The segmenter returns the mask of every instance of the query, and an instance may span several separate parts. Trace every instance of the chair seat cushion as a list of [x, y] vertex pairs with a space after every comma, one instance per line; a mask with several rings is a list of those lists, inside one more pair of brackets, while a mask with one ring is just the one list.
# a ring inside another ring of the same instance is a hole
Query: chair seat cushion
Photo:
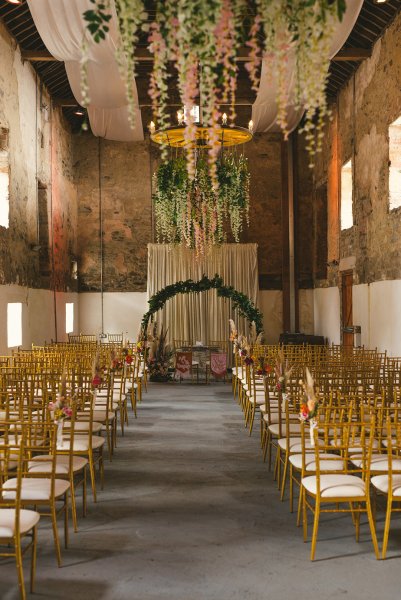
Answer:
[[[50, 473], [52, 468], [51, 457], [50, 455], [40, 455], [33, 458], [28, 464], [28, 468], [29, 472], [33, 472]], [[56, 461], [56, 475], [67, 475], [69, 471], [69, 455], [58, 455]], [[72, 456], [72, 468], [74, 473], [78, 472], [88, 464], [88, 460], [84, 457], [80, 456]]]
[[[388, 471], [388, 458], [387, 454], [373, 454], [371, 458], [371, 464], [370, 466], [372, 471], [381, 471], [385, 472]], [[350, 457], [351, 462], [358, 468], [361, 468], [363, 463], [361, 455], [354, 455]], [[392, 465], [394, 470], [401, 471], [401, 459], [393, 457], [392, 461]]]
[[[15, 531], [15, 518], [16, 514], [15, 509], [4, 509], [0, 508], [0, 538], [13, 538]], [[40, 518], [40, 514], [32, 510], [21, 509], [19, 514], [20, 520], [20, 533], [24, 534], [30, 531], [34, 527], [36, 526]]]
[[[278, 412], [274, 412], [270, 411], [270, 417], [269, 419], [269, 414], [265, 412], [265, 408], [264, 406], [260, 408], [262, 409], [264, 413], [263, 419], [266, 423], [271, 424], [278, 423], [279, 421], [279, 416]], [[286, 413], [282, 413], [281, 417], [283, 426], [285, 423], [286, 417]]]
[[[325, 474], [320, 476], [320, 494], [321, 498], [361, 498], [365, 496], [365, 482], [357, 476], [348, 474]], [[317, 491], [317, 480], [316, 476], [310, 476], [302, 478], [302, 484], [309, 493], [316, 495]]]
[[[284, 423], [282, 424], [281, 429], [281, 434], [280, 431], [279, 423], [273, 423], [268, 426], [268, 428], [271, 434], [275, 436], [284, 435], [282, 436], [286, 435], [287, 431], [286, 424]], [[291, 424], [290, 425], [290, 433], [297, 434], [301, 433], [301, 424], [295, 423]]]
[[[51, 478], [38, 478], [22, 477], [21, 488], [21, 501], [43, 501], [50, 500], [51, 494]], [[55, 498], [62, 496], [69, 489], [70, 485], [68, 481], [60, 479], [55, 479]], [[17, 483], [17, 479], [9, 479], [4, 484], [3, 489], [4, 491], [3, 496], [5, 500], [15, 499], [15, 491], [6, 491], [10, 488], [15, 488]]]
[[[319, 456], [320, 469], [325, 471], [329, 470], [338, 471], [342, 469], [344, 465], [344, 461], [339, 458], [338, 455], [327, 453], [322, 452]], [[316, 470], [316, 460], [315, 453], [310, 452], [305, 455], [305, 470], [315, 472]], [[302, 454], [294, 454], [289, 457], [290, 463], [297, 469], [302, 469]], [[337, 456], [337, 459], [333, 458]]]
[[[89, 421], [78, 421], [80, 420], [76, 421], [74, 427], [75, 432], [87, 432], [89, 429], [89, 425], [90, 425]], [[103, 426], [103, 424], [99, 422], [93, 421], [92, 426], [92, 433], [98, 433], [102, 430]], [[69, 423], [70, 422], [66, 421], [63, 428], [64, 431], [68, 431], [69, 427], [68, 428]]]
[[[89, 436], [85, 435], [78, 435], [74, 437], [73, 452], [85, 452], [89, 450]], [[92, 449], [97, 449], [103, 446], [105, 442], [105, 438], [100, 436], [96, 436], [92, 435], [91, 437]], [[70, 439], [64, 439], [62, 449], [67, 451], [70, 447]]]
[[[289, 452], [294, 453], [302, 453], [302, 438], [298, 437], [289, 437]], [[287, 451], [287, 438], [282, 438], [278, 440], [278, 444], [282, 450]], [[306, 438], [305, 441], [305, 448], [307, 452], [314, 452], [314, 449], [310, 443], [310, 439]], [[324, 440], [320, 440], [319, 443], [324, 444]]]
[[[385, 475], [378, 475], [371, 478], [371, 482], [374, 487], [383, 493], [387, 494], [389, 490], [389, 478], [387, 474]], [[392, 492], [393, 496], [398, 498], [401, 497], [401, 475], [393, 474], [392, 479]]]

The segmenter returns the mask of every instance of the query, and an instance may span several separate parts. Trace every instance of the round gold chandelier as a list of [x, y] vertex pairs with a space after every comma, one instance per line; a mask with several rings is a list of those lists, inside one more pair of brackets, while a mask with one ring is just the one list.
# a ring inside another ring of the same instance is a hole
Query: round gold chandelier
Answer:
[[[209, 139], [209, 129], [196, 121], [196, 129], [195, 139], [189, 142], [185, 135], [185, 129], [184, 114], [181, 110], [177, 112], [178, 125], [169, 127], [162, 130], [157, 130], [153, 121], [149, 124], [150, 137], [152, 141], [158, 144], [175, 148], [186, 148], [190, 143], [192, 148], [197, 149], [206, 149], [210, 148]], [[250, 121], [247, 128], [236, 126], [228, 126], [225, 112], [222, 117], [222, 125], [215, 131], [219, 144], [223, 147], [230, 147], [247, 143], [253, 138], [253, 122]]]

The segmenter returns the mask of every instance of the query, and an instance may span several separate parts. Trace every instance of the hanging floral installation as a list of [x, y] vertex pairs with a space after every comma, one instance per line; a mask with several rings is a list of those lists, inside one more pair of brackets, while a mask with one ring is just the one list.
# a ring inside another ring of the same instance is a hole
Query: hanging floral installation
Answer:
[[[107, 35], [115, 6], [121, 42], [116, 52], [121, 72], [125, 80], [132, 122], [134, 118], [134, 99], [132, 93], [135, 71], [135, 51], [140, 34], [148, 35], [149, 50], [155, 56], [149, 91], [158, 129], [169, 126], [168, 99], [168, 85], [172, 69], [178, 74], [178, 89], [182, 105], [186, 110], [185, 134], [187, 151], [187, 165], [189, 176], [195, 177], [195, 153], [190, 151], [196, 135], [196, 125], [191, 109], [196, 105], [201, 90], [202, 98], [202, 123], [208, 130], [209, 146], [208, 151], [210, 176], [215, 183], [219, 148], [218, 129], [221, 118], [220, 107], [221, 103], [231, 103], [230, 122], [234, 124], [237, 65], [237, 58], [242, 47], [247, 45], [249, 61], [246, 65], [254, 90], [258, 88], [261, 61], [265, 61], [269, 75], [277, 81], [278, 122], [287, 136], [286, 108], [290, 100], [305, 109], [304, 128], [311, 157], [321, 148], [324, 122], [329, 113], [325, 92], [329, 65], [329, 50], [333, 31], [345, 12], [346, 0], [217, 0], [159, 0], [156, 4], [156, 11], [153, 19], [147, 14], [143, 0], [91, 0], [93, 7], [84, 14], [89, 32], [95, 42], [101, 42]], [[289, 99], [289, 74], [295, 77], [296, 98]]]
[[195, 249], [198, 254], [203, 254], [207, 247], [226, 242], [228, 224], [233, 238], [238, 243], [244, 220], [249, 224], [249, 173], [246, 157], [229, 154], [217, 162], [217, 174], [218, 186], [214, 189], [207, 162], [201, 158], [197, 160], [195, 176], [192, 180], [188, 174], [185, 158], [181, 156], [161, 163], [153, 178], [155, 218], [158, 242], [179, 243]]

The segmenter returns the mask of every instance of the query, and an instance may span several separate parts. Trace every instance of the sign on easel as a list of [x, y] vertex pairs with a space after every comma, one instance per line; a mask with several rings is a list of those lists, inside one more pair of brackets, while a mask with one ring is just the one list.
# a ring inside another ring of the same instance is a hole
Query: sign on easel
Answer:
[[192, 366], [192, 352], [182, 352], [178, 351], [176, 354], [176, 368], [175, 377], [178, 379], [187, 379], [191, 378], [192, 372], [191, 374]]
[[220, 378], [225, 377], [227, 370], [227, 357], [226, 353], [212, 353], [210, 357], [211, 373], [216, 378]]

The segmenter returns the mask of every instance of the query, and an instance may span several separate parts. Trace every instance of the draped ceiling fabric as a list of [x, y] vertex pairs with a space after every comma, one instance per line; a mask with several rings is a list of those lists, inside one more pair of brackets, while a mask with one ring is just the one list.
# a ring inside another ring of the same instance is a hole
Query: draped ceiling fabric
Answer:
[[[87, 38], [89, 44], [88, 65], [88, 82], [90, 102], [88, 109], [89, 122], [94, 135], [117, 141], [139, 141], [144, 139], [141, 115], [138, 103], [136, 85], [133, 90], [137, 106], [135, 112], [135, 129], [130, 128], [125, 84], [120, 74], [115, 54], [118, 38], [117, 19], [114, 2], [112, 2], [113, 16], [109, 24], [109, 35], [98, 44]], [[94, 8], [90, 0], [28, 0], [29, 7], [36, 26], [41, 37], [48, 50], [57, 60], [64, 61], [69, 82], [75, 98], [82, 105], [80, 61], [82, 54], [82, 42], [86, 33], [86, 25], [82, 15], [86, 10]]]
[[[276, 122], [278, 109], [276, 101], [277, 93], [277, 82], [274, 77], [270, 78], [267, 72], [265, 63], [262, 64], [260, 84], [256, 100], [252, 108], [252, 118], [254, 125], [254, 131], [261, 132], [265, 132], [269, 131], [274, 132], [280, 131], [280, 127]], [[342, 21], [338, 25], [333, 38], [330, 51], [330, 58], [333, 58], [340, 50], [346, 41], [353, 28], [363, 4], [363, 0], [348, 0], [346, 10]], [[295, 108], [295, 58], [290, 56], [288, 72], [290, 73], [288, 81], [287, 89], [289, 96], [294, 102], [287, 107], [287, 115], [288, 131], [291, 132], [297, 127], [302, 118], [304, 112], [303, 108]]]
[[[225, 244], [212, 250], [204, 259], [196, 261], [193, 250], [172, 247], [166, 244], [148, 244], [148, 299], [167, 285], [190, 279], [198, 282], [204, 274], [211, 278], [217, 274], [222, 277], [224, 285], [231, 285], [238, 291], [244, 293], [257, 305], [258, 295], [258, 277], [257, 244]], [[248, 333], [248, 325], [245, 319], [233, 313], [230, 300], [217, 297], [216, 289], [196, 294], [179, 294], [167, 301], [164, 309], [158, 312], [155, 317], [158, 324], [168, 328], [168, 339], [191, 340], [206, 343], [212, 340], [229, 340], [229, 317], [234, 319], [240, 333]]]

